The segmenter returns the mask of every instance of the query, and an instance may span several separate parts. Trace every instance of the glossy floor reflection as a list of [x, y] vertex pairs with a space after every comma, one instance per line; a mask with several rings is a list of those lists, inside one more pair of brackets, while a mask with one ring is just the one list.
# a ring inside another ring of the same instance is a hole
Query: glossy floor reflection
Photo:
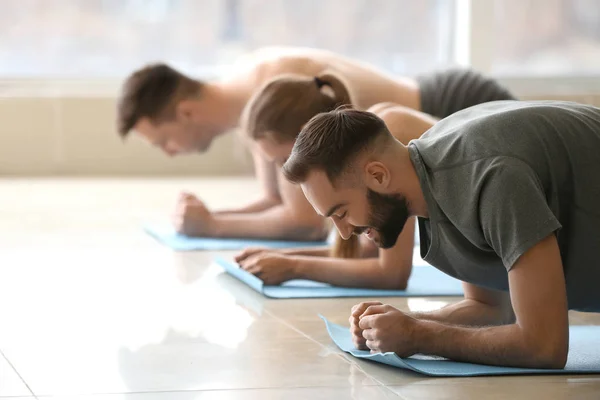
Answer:
[[[600, 376], [559, 376], [434, 379], [354, 359], [340, 352], [331, 342], [317, 313], [322, 313], [335, 322], [344, 323], [356, 299], [268, 300], [224, 273], [210, 261], [216, 253], [174, 253], [145, 235], [140, 228], [143, 221], [169, 215], [179, 189], [194, 190], [212, 207], [230, 207], [239, 198], [258, 191], [250, 180], [147, 181], [127, 180], [8, 180], [0, 182], [0, 371], [0, 398], [36, 396], [51, 399], [157, 400], [230, 399], [344, 399], [517, 398], [600, 398]], [[404, 310], [423, 310], [441, 307], [455, 298], [399, 298], [386, 301]], [[600, 323], [599, 315], [572, 313], [571, 323]]]
[[28, 396], [32, 395], [24, 383], [13, 368], [2, 354], [0, 354], [0, 398], [12, 396]]

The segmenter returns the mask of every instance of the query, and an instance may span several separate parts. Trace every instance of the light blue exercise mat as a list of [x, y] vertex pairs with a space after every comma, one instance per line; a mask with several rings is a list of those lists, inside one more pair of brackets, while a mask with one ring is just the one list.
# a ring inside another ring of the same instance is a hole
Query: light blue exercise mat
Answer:
[[218, 257], [215, 261], [227, 272], [266, 297], [275, 298], [324, 298], [347, 297], [407, 297], [430, 296], [463, 296], [463, 291], [461, 282], [430, 266], [418, 265], [414, 267], [406, 290], [387, 290], [339, 287], [308, 280], [292, 280], [277, 286], [264, 285], [262, 280], [241, 268], [236, 263]]
[[208, 250], [242, 250], [249, 247], [282, 248], [298, 248], [324, 246], [329, 244], [325, 241], [308, 241], [304, 242], [292, 241], [226, 238], [192, 237], [179, 234], [172, 228], [167, 225], [158, 224], [154, 225], [144, 225], [144, 230], [150, 235], [160, 242], [174, 250], [181, 251]]
[[322, 316], [321, 317], [325, 322], [329, 335], [339, 348], [355, 357], [413, 371], [430, 376], [461, 377], [495, 375], [560, 374], [579, 374], [600, 373], [600, 326], [570, 326], [570, 347], [566, 369], [534, 369], [494, 366], [457, 362], [444, 359], [438, 357], [416, 356], [405, 358], [400, 358], [395, 353], [372, 354], [368, 351], [357, 350], [352, 343], [351, 336], [348, 328], [330, 322]]

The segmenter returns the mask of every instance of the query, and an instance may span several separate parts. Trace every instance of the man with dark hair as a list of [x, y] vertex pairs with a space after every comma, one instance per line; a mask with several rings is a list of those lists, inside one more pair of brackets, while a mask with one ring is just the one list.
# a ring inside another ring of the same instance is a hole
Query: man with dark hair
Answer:
[[[214, 139], [238, 126], [245, 106], [255, 92], [270, 80], [283, 74], [292, 74], [313, 78], [327, 72], [340, 77], [347, 86], [354, 106], [364, 110], [381, 103], [392, 103], [442, 118], [457, 110], [482, 102], [514, 98], [509, 92], [494, 81], [471, 70], [452, 70], [424, 75], [415, 79], [406, 77], [393, 77], [371, 66], [328, 51], [303, 48], [264, 48], [246, 56], [238, 63], [233, 74], [219, 81], [198, 81], [164, 64], [149, 65], [135, 72], [125, 80], [117, 109], [117, 129], [122, 138], [134, 131], [144, 139], [171, 156], [206, 151]], [[251, 147], [255, 170], [264, 192], [262, 198], [238, 209], [213, 213], [194, 195], [185, 193], [181, 197], [175, 222], [177, 230], [185, 234], [197, 236], [244, 237], [319, 240], [327, 235], [325, 221], [313, 212], [300, 190], [282, 180], [274, 162], [265, 158], [259, 149]], [[325, 86], [322, 93], [330, 93]]]
[[421, 137], [405, 146], [395, 140], [379, 118], [369, 113], [355, 110], [341, 110], [320, 114], [304, 126], [282, 171], [289, 180], [301, 186], [307, 198], [319, 214], [332, 218], [342, 237], [364, 233], [382, 248], [393, 246], [409, 216], [418, 216], [421, 256], [435, 267], [464, 282], [465, 300], [432, 312], [407, 314], [382, 303], [361, 303], [353, 308], [350, 319], [354, 342], [358, 348], [380, 352], [392, 351], [403, 357], [418, 353], [432, 354], [468, 362], [526, 367], [563, 368], [568, 354], [568, 309], [600, 312], [600, 178], [600, 108], [565, 102], [526, 102], [502, 101], [478, 105], [459, 112], [439, 122]]

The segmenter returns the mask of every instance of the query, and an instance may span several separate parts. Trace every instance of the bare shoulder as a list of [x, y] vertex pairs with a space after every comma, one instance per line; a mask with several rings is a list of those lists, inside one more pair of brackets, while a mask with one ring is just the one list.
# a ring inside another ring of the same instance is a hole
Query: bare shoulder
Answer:
[[280, 75], [289, 74], [293, 74], [307, 76], [315, 76], [327, 69], [327, 64], [307, 53], [297, 52], [284, 52], [282, 53], [267, 54], [270, 56], [262, 58], [256, 66], [256, 74], [257, 78], [261, 83]]
[[381, 102], [383, 103], [378, 103], [370, 107], [367, 111], [375, 114], [382, 118], [385, 116], [391, 116], [394, 112], [394, 108], [397, 112], [404, 109], [411, 110], [406, 107], [402, 106], [392, 102]]
[[326, 71], [331, 71], [336, 54], [328, 51], [316, 49], [297, 47], [280, 47], [272, 46], [258, 49], [240, 56], [231, 67], [224, 81], [231, 85], [252, 93], [268, 81], [280, 75], [293, 74], [312, 77]]
[[383, 120], [394, 137], [403, 143], [406, 144], [412, 140], [417, 139], [426, 131], [432, 127], [437, 121], [437, 119], [425, 113], [404, 106], [389, 102], [375, 104], [367, 110], [373, 113]]

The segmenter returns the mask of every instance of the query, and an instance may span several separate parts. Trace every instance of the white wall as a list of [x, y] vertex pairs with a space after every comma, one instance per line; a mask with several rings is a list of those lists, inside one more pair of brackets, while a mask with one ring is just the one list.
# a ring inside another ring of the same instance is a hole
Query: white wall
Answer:
[[106, 94], [87, 96], [71, 93], [64, 95], [51, 91], [30, 90], [26, 93], [3, 90], [0, 85], [0, 175], [18, 176], [31, 175], [39, 176], [60, 175], [228, 175], [250, 174], [252, 170], [251, 159], [241, 144], [237, 133], [230, 133], [215, 141], [208, 154], [170, 158], [135, 137], [128, 138], [124, 143], [117, 134], [115, 128], [115, 96]]
[[[0, 175], [7, 176], [95, 175], [144, 176], [193, 175], [197, 176], [250, 174], [252, 170], [252, 163], [235, 132], [216, 141], [208, 153], [171, 159], [134, 137], [129, 138], [124, 144], [115, 131], [115, 97], [112, 90], [94, 90], [95, 95], [91, 96], [71, 91], [67, 94], [54, 91], [43, 92], [38, 89], [16, 93], [0, 86]], [[564, 99], [600, 105], [600, 95], [588, 94], [561, 95], [528, 95], [524, 98], [539, 99]]]

